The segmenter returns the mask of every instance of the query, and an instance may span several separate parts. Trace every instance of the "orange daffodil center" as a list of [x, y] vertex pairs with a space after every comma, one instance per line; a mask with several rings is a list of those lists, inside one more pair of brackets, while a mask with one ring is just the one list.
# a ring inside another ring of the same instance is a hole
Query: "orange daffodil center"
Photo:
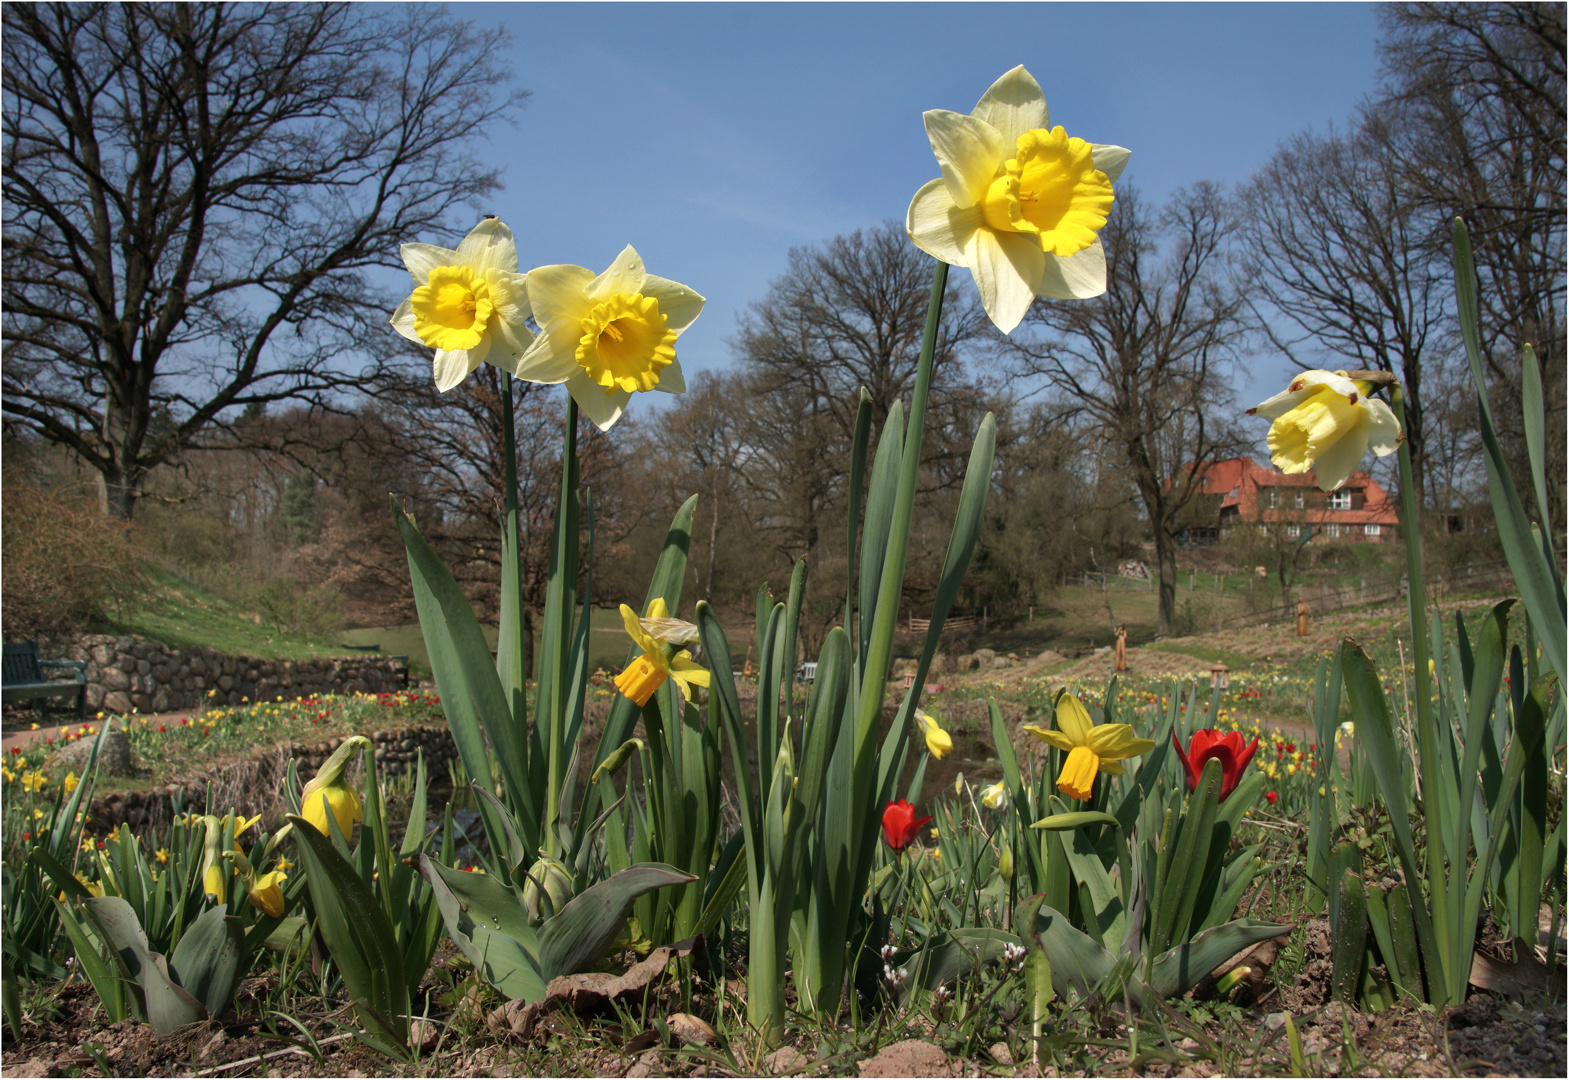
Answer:
[[1352, 381], [1345, 373], [1314, 370], [1299, 374], [1284, 392], [1247, 411], [1273, 420], [1267, 439], [1272, 461], [1284, 474], [1299, 474], [1315, 469], [1318, 486], [1325, 491], [1337, 490], [1356, 470], [1369, 446], [1380, 457], [1395, 452], [1401, 435], [1398, 420], [1385, 402], [1368, 396], [1369, 386]]
[[628, 245], [605, 271], [597, 276], [584, 267], [561, 264], [537, 268], [528, 274], [528, 296], [541, 333], [519, 362], [517, 376], [539, 383], [564, 383], [581, 410], [604, 431], [620, 417], [632, 393], [654, 390], [670, 393], [684, 393], [685, 384], [675, 347], [676, 339], [701, 312], [705, 298], [683, 285], [647, 273], [637, 251]]
[[1027, 725], [1024, 730], [1068, 755], [1057, 782], [1059, 792], [1082, 801], [1090, 797], [1097, 773], [1120, 775], [1125, 771], [1120, 761], [1149, 752], [1155, 741], [1136, 737], [1131, 726], [1124, 724], [1092, 725], [1087, 709], [1073, 695], [1064, 693], [1059, 699], [1056, 709], [1056, 730]]
[[454, 388], [485, 361], [512, 373], [535, 337], [526, 324], [531, 315], [525, 276], [518, 273], [516, 247], [511, 231], [496, 218], [487, 218], [472, 230], [455, 250], [427, 244], [404, 244], [400, 251], [415, 287], [393, 315], [392, 326], [404, 337], [436, 350], [432, 368], [438, 390], [444, 393]]
[[1095, 235], [1104, 225], [1114, 199], [1112, 187], [1129, 158], [1127, 149], [1090, 143], [1049, 125], [1049, 112], [1038, 82], [1020, 65], [996, 80], [969, 116], [935, 109], [924, 114], [926, 130], [943, 175], [918, 190], [909, 209], [906, 228], [916, 245], [940, 260], [971, 269], [988, 316], [1006, 333], [1016, 328], [1036, 296], [1076, 300], [1100, 295], [1106, 288], [1105, 258]]

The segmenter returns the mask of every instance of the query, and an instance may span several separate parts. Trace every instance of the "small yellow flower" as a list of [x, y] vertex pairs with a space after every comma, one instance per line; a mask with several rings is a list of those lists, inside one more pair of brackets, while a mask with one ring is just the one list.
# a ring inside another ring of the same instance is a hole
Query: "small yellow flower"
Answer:
[[954, 748], [951, 736], [940, 725], [937, 720], [917, 708], [914, 715], [922, 731], [929, 753], [936, 759], [941, 759]]
[[4, 781], [11, 782], [15, 780], [16, 776], [7, 768], [0, 766], [0, 777], [3, 777]]
[[73, 771], [69, 771], [63, 780], [62, 784], [65, 794], [68, 796], [74, 792], [79, 783], [79, 779]]
[[301, 816], [324, 835], [330, 835], [326, 814], [331, 813], [346, 840], [350, 838], [353, 826], [362, 816], [362, 806], [359, 794], [342, 780], [343, 773], [354, 755], [371, 747], [370, 741], [362, 736], [351, 736], [332, 754], [313, 778], [305, 786], [301, 794]]
[[981, 802], [990, 809], [999, 810], [1005, 809], [1009, 803], [1006, 788], [1001, 780], [981, 790]]
[[35, 769], [22, 775], [21, 782], [24, 789], [33, 793], [39, 792], [48, 785], [48, 778], [39, 770]]
[[[643, 651], [614, 680], [616, 687], [627, 697], [640, 706], [644, 706], [667, 677], [675, 680], [688, 700], [693, 698], [692, 685], [710, 686], [710, 672], [694, 662], [686, 649], [677, 650], [667, 659], [664, 647], [643, 625], [632, 608], [622, 603], [620, 610], [626, 632]], [[663, 598], [656, 597], [650, 604], [648, 616], [649, 621], [668, 619], [668, 608]]]
[[169, 860], [171, 853], [167, 848], [160, 848], [155, 850], [154, 855], [157, 862], [161, 864], [167, 864]]
[[1057, 731], [1026, 725], [1024, 730], [1056, 748], [1069, 754], [1057, 782], [1059, 791], [1081, 801], [1089, 799], [1096, 774], [1101, 772], [1117, 775], [1126, 771], [1119, 761], [1146, 753], [1155, 746], [1153, 740], [1136, 738], [1130, 725], [1122, 724], [1092, 725], [1087, 711], [1074, 695], [1064, 693], [1059, 700], [1056, 711]]

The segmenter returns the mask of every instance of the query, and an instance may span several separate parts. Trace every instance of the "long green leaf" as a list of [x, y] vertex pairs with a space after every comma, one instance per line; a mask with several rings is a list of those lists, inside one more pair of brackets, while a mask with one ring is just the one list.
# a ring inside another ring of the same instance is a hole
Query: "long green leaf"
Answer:
[[131, 906], [118, 896], [92, 897], [84, 902], [84, 909], [93, 922], [98, 935], [116, 951], [127, 973], [142, 989], [148, 1021], [159, 1035], [169, 1035], [187, 1026], [210, 1018], [207, 1010], [194, 996], [179, 987], [172, 979], [164, 956], [149, 949], [144, 932]]
[[576, 896], [554, 916], [543, 923], [538, 932], [540, 973], [546, 980], [584, 970], [601, 956], [623, 929], [634, 900], [643, 894], [665, 886], [681, 885], [696, 880], [695, 876], [662, 863], [638, 864], [595, 885]]
[[239, 982], [245, 942], [242, 920], [226, 914], [225, 905], [219, 905], [205, 913], [186, 929], [168, 959], [170, 977], [205, 1007], [210, 1016], [221, 1016], [228, 1008]]
[[1247, 920], [1238, 920], [1200, 933], [1189, 942], [1171, 949], [1157, 958], [1151, 966], [1149, 988], [1164, 999], [1181, 996], [1232, 956], [1254, 944], [1292, 933], [1291, 925], [1276, 925]]

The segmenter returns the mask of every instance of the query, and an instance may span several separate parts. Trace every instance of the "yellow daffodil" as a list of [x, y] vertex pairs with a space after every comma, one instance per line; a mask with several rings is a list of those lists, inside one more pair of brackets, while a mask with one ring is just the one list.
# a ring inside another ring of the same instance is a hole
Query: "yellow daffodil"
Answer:
[[1020, 323], [1036, 296], [1083, 300], [1106, 292], [1106, 259], [1097, 235], [1113, 205], [1113, 187], [1130, 155], [1119, 146], [1093, 144], [1068, 136], [1062, 127], [1050, 128], [1048, 107], [1040, 86], [1022, 65], [998, 78], [969, 116], [945, 110], [924, 113], [925, 128], [943, 175], [917, 191], [907, 214], [907, 231], [918, 247], [946, 263], [971, 269], [987, 315], [1006, 334]]
[[940, 725], [936, 719], [917, 709], [914, 714], [924, 736], [927, 748], [933, 758], [940, 759], [953, 749], [953, 742], [951, 736]]
[[157, 862], [161, 864], [167, 864], [169, 860], [171, 853], [167, 848], [160, 848], [155, 850], [154, 855]]
[[79, 779], [73, 771], [69, 771], [62, 782], [64, 793], [68, 796], [74, 792], [79, 783]]
[[281, 917], [286, 909], [280, 883], [288, 876], [278, 869], [263, 875], [257, 875], [253, 866], [243, 853], [236, 851], [222, 853], [224, 859], [232, 863], [241, 875], [242, 883], [253, 906], [273, 917]]
[[516, 367], [518, 377], [541, 383], [563, 383], [584, 414], [604, 431], [618, 420], [633, 392], [656, 390], [672, 393], [685, 392], [684, 380], [674, 343], [701, 311], [706, 299], [684, 285], [646, 273], [642, 259], [629, 244], [598, 277], [584, 267], [569, 265], [544, 266], [528, 272], [529, 298], [541, 333]]
[[1354, 382], [1343, 373], [1315, 370], [1296, 376], [1286, 391], [1247, 411], [1273, 421], [1267, 438], [1273, 464], [1285, 474], [1300, 474], [1315, 469], [1318, 487], [1325, 491], [1336, 491], [1352, 476], [1370, 445], [1377, 456], [1392, 454], [1403, 436], [1393, 412], [1383, 401], [1367, 396], [1371, 386]]
[[1059, 699], [1056, 710], [1056, 731], [1028, 725], [1024, 729], [1054, 747], [1069, 754], [1057, 782], [1059, 792], [1080, 800], [1089, 799], [1096, 773], [1121, 774], [1125, 771], [1119, 761], [1148, 752], [1155, 746], [1153, 740], [1137, 738], [1128, 724], [1092, 725], [1087, 711], [1074, 695], [1064, 693]]
[[343, 782], [343, 774], [353, 756], [372, 745], [364, 736], [351, 736], [335, 750], [312, 779], [304, 787], [301, 794], [301, 816], [324, 835], [331, 835], [326, 817], [330, 810], [346, 840], [350, 839], [353, 825], [361, 819], [363, 811], [359, 794], [350, 786]]
[[981, 802], [990, 809], [999, 810], [1005, 809], [1009, 803], [1006, 788], [1001, 780], [981, 790]]
[[3, 777], [4, 781], [11, 782], [15, 780], [16, 776], [7, 768], [0, 766], [0, 777]]
[[[710, 672], [694, 662], [687, 650], [677, 650], [667, 659], [664, 646], [648, 631], [633, 609], [623, 603], [620, 608], [626, 632], [643, 651], [642, 655], [634, 659], [614, 680], [616, 687], [627, 697], [640, 706], [644, 705], [667, 678], [673, 678], [678, 683], [687, 699], [692, 699], [692, 685], [707, 687], [710, 683]], [[656, 598], [650, 603], [648, 621], [668, 620], [668, 608], [663, 598]]]
[[39, 792], [49, 784], [48, 778], [39, 770], [33, 770], [22, 775], [21, 782], [24, 789], [30, 792]]
[[458, 385], [484, 361], [511, 372], [535, 338], [525, 323], [531, 314], [525, 275], [517, 273], [517, 254], [512, 232], [493, 216], [479, 223], [454, 250], [420, 243], [403, 244], [399, 250], [416, 287], [395, 312], [390, 323], [404, 337], [436, 349], [433, 368], [437, 389], [443, 393]]

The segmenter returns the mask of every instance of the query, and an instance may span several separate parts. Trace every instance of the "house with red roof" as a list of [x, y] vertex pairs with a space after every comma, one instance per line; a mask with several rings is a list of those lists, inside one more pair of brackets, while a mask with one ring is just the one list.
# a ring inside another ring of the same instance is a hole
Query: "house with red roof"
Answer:
[[1288, 539], [1295, 539], [1310, 526], [1315, 539], [1367, 542], [1394, 541], [1399, 518], [1393, 498], [1366, 472], [1358, 470], [1335, 492], [1320, 491], [1313, 471], [1289, 475], [1244, 457], [1211, 463], [1202, 470], [1202, 493], [1218, 497], [1217, 533], [1224, 533], [1240, 525], [1282, 529]]

